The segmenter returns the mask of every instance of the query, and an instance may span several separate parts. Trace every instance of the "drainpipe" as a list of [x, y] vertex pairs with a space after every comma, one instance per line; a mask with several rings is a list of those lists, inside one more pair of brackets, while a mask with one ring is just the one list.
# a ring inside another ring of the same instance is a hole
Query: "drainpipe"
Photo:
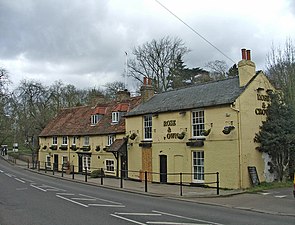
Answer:
[[241, 139], [241, 123], [240, 110], [236, 108], [235, 108], [231, 103], [230, 108], [233, 110], [237, 113], [237, 117], [238, 127], [237, 132], [238, 130], [238, 142], [239, 158], [239, 188], [243, 187], [242, 186], [242, 179], [243, 181], [242, 176], [243, 176], [242, 171], [242, 153], [241, 148], [242, 150], [241, 142], [240, 137]]

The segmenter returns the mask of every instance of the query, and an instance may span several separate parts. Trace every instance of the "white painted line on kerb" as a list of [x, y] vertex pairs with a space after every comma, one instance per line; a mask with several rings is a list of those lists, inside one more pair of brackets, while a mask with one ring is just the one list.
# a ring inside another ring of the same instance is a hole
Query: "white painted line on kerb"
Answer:
[[8, 173], [5, 173], [5, 175], [9, 176], [7, 177], [12, 177], [12, 175]]
[[145, 225], [147, 224], [143, 223], [133, 220], [123, 217], [119, 216], [120, 215], [110, 214], [112, 216], [123, 220], [136, 224]]
[[32, 184], [30, 186], [37, 189], [42, 191], [45, 192], [46, 192], [46, 190]]
[[83, 204], [72, 200], [59, 195], [56, 195], [56, 197], [60, 198], [67, 201], [71, 202], [84, 207], [88, 207], [88, 205]]
[[26, 182], [18, 178], [16, 178], [14, 179], [22, 183], [24, 183]]
[[154, 210], [151, 212], [159, 213], [161, 214], [170, 216], [180, 218], [189, 220], [194, 221], [206, 223], [210, 224], [219, 225], [223, 225], [223, 224], [212, 222], [204, 220], [201, 220], [193, 218], [183, 216], [172, 214], [159, 211]]
[[155, 213], [121, 213], [115, 212], [116, 215], [123, 215], [138, 216], [160, 216], [163, 214]]
[[263, 195], [269, 195], [271, 193], [260, 193]]

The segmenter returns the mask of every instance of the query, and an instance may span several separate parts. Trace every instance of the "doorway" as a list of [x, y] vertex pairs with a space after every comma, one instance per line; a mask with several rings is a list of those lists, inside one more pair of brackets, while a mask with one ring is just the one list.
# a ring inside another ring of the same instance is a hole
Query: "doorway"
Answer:
[[160, 155], [160, 183], [167, 183], [167, 156], [165, 155]]

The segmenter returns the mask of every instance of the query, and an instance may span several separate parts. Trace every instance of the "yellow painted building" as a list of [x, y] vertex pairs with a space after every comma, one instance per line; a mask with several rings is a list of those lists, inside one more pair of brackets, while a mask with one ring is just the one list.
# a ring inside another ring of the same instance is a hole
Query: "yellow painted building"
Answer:
[[179, 173], [183, 173], [183, 181], [189, 183], [199, 183], [211, 186], [217, 185], [209, 183], [216, 181], [216, 177], [207, 173], [219, 172], [220, 178], [220, 187], [237, 189], [252, 186], [249, 174], [248, 167], [256, 168], [258, 177], [262, 182], [270, 176], [267, 166], [268, 158], [256, 150], [257, 145], [254, 141], [255, 133], [259, 132], [259, 127], [265, 119], [265, 110], [269, 102], [268, 91], [275, 90], [261, 70], [256, 72], [255, 65], [250, 58], [250, 51], [242, 49], [242, 59], [238, 64], [239, 76], [226, 79], [153, 95], [153, 89], [150, 82], [145, 80], [144, 84], [141, 89], [142, 93], [142, 104], [127, 113], [126, 124], [126, 133], [129, 137], [127, 150], [128, 154], [128, 169], [135, 172], [129, 172], [129, 177], [133, 179], [143, 179], [143, 171], [149, 171], [148, 180], [156, 182], [179, 182]]
[[107, 175], [118, 176], [121, 169], [128, 170], [127, 153], [126, 149], [127, 143], [125, 136], [125, 122], [124, 115], [134, 107], [140, 103], [140, 97], [130, 97], [130, 93], [126, 91], [122, 91], [118, 93], [118, 99], [110, 102], [102, 101], [93, 106], [85, 106], [62, 109], [54, 119], [49, 122], [39, 136], [39, 143], [40, 147], [39, 152], [40, 169], [53, 169], [61, 171], [63, 167], [65, 170], [74, 166], [74, 172], [79, 173], [87, 171], [99, 170], [102, 168]]

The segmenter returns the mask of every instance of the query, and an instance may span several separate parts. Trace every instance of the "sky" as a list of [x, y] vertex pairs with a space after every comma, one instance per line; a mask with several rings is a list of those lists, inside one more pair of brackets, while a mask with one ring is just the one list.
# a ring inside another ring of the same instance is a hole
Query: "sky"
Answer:
[[[80, 89], [100, 88], [108, 82], [125, 81], [123, 76], [126, 72], [126, 60], [133, 58], [132, 49], [154, 39], [158, 40], [167, 36], [180, 38], [191, 51], [184, 58], [184, 62], [189, 68], [198, 67], [204, 68], [209, 61], [224, 60], [230, 67], [241, 59], [241, 48], [251, 49], [252, 61], [256, 62], [256, 70], [265, 70], [267, 55], [273, 46], [283, 47], [287, 39], [295, 40], [295, 0], [189, 0], [44, 0], [0, 0], [0, 67], [7, 69], [14, 89], [23, 80], [31, 80], [40, 82], [46, 85], [50, 85], [57, 81], [61, 81], [65, 84], [71, 84]], [[134, 88], [131, 78], [127, 78], [127, 88]]]

